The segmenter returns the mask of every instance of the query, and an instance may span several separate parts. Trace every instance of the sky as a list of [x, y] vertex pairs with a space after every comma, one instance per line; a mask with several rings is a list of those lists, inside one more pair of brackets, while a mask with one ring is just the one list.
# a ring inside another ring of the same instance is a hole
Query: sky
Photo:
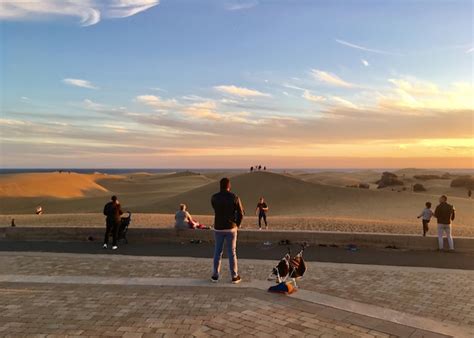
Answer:
[[474, 52], [473, 1], [467, 0], [192, 0], [28, 0], [0, 0], [0, 167], [7, 168], [244, 168], [257, 164], [275, 168], [474, 168]]

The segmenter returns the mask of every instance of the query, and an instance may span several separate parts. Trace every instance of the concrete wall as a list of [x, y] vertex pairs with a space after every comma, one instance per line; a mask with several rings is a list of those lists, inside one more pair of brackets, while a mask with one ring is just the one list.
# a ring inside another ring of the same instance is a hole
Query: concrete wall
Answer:
[[[240, 230], [239, 235], [239, 241], [249, 243], [261, 243], [268, 241], [274, 243], [283, 240], [288, 240], [293, 243], [306, 242], [311, 245], [333, 245], [344, 246], [350, 244], [354, 244], [360, 247], [366, 247], [385, 248], [389, 245], [400, 249], [419, 250], [435, 250], [437, 246], [437, 238], [432, 236], [426, 237], [410, 235], [367, 233], [320, 232], [312, 231], [274, 231]], [[0, 229], [0, 236], [8, 240], [45, 241], [102, 241], [104, 229], [93, 227], [9, 227]], [[143, 242], [185, 242], [193, 240], [213, 241], [213, 230], [189, 230], [177, 231], [173, 229], [153, 228], [138, 228], [129, 230], [128, 238], [130, 242], [138, 243]], [[457, 251], [474, 252], [474, 238], [455, 238], [455, 246]]]

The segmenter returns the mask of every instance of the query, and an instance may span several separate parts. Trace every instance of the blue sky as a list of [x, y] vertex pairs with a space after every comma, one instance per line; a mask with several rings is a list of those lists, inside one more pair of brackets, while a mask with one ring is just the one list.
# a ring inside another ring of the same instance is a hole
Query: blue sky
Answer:
[[[471, 166], [473, 151], [473, 1], [327, 1], [281, 0], [269, 1], [113, 0], [76, 2], [43, 0], [36, 6], [7, 1], [0, 4], [1, 54], [1, 90], [2, 166], [40, 167], [55, 166], [233, 167], [259, 157], [276, 166], [340, 166], [340, 158], [351, 157], [351, 166], [379, 165], [388, 157], [399, 158], [400, 166], [422, 163], [440, 167], [450, 157], [450, 165]], [[379, 132], [385, 122], [391, 125], [391, 131]], [[443, 133], [438, 130], [449, 121]]]

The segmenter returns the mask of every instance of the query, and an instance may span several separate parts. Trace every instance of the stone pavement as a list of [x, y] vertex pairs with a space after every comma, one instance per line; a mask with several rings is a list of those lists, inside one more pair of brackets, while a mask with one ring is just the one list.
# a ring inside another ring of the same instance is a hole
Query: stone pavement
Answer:
[[[0, 283], [0, 335], [9, 333], [15, 336], [33, 333], [97, 335], [168, 334], [200, 336], [240, 334], [244, 335], [349, 336], [438, 336], [433, 333], [379, 319], [341, 310], [292, 297], [273, 295], [253, 288], [235, 287], [227, 283], [228, 273], [224, 273], [218, 288], [207, 283], [200, 287], [179, 285], [183, 279], [208, 280], [210, 259], [159, 257], [139, 257], [65, 254], [15, 253], [0, 253], [0, 278], [13, 276], [13, 281]], [[370, 266], [320, 263], [309, 263], [307, 274], [300, 284], [302, 290], [296, 294], [305, 295], [314, 291], [347, 300], [348, 308], [353, 300], [365, 303], [377, 310], [381, 307], [428, 318], [433, 322], [455, 322], [463, 333], [473, 330], [473, 272], [469, 271]], [[273, 261], [240, 260], [240, 268], [245, 281], [262, 283], [273, 265]], [[155, 280], [166, 277], [169, 282], [158, 287], [136, 284], [139, 277]], [[114, 278], [124, 278], [117, 284], [105, 286], [91, 281], [95, 279], [106, 283]], [[42, 283], [41, 276], [53, 278]], [[459, 317], [449, 316], [459, 311]], [[169, 286], [174, 279], [177, 286]], [[230, 323], [226, 324], [224, 319], [230, 319]]]

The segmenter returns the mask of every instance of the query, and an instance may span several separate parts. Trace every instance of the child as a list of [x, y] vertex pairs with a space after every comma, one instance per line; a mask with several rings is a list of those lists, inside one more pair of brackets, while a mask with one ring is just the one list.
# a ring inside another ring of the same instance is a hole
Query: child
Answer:
[[426, 207], [417, 218], [422, 218], [423, 234], [423, 236], [425, 236], [429, 229], [428, 225], [433, 215], [431, 208], [432, 205], [431, 202], [426, 202], [425, 205]]

